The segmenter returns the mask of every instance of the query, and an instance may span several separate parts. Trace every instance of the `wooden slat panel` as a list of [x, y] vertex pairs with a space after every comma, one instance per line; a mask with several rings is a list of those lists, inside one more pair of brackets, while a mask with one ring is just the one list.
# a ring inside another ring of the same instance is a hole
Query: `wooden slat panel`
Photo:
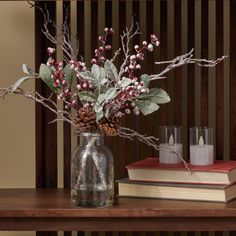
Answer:
[[[57, 127], [56, 123], [49, 125], [48, 123], [53, 120], [56, 119], [56, 115], [39, 104], [36, 103], [36, 187], [38, 188], [57, 187]], [[48, 41], [41, 31], [43, 23], [43, 17], [40, 11], [35, 8], [35, 45], [37, 45], [35, 52], [35, 66], [37, 72], [41, 63], [47, 61], [48, 56], [46, 48], [50, 46], [55, 47], [55, 46], [48, 42]], [[36, 80], [36, 91], [40, 93], [43, 96], [48, 98], [51, 94], [51, 90], [40, 80]], [[55, 11], [56, 3], [52, 2], [41, 1], [37, 3], [42, 7], [47, 7], [50, 13], [50, 16], [53, 21], [56, 21]], [[57, 235], [57, 232], [37, 232], [36, 235], [39, 236], [53, 236]], [[55, 34], [55, 28], [50, 28], [52, 34]], [[56, 95], [51, 98], [56, 102]]]
[[[174, 44], [175, 40], [174, 27], [174, 1], [172, 0], [168, 1], [167, 2], [167, 58], [170, 59], [174, 57]], [[174, 98], [174, 93], [175, 89], [174, 84], [174, 71], [170, 71], [167, 75], [167, 90], [171, 98]], [[168, 125], [175, 125], [174, 122], [174, 113], [175, 103], [175, 99], [171, 99], [171, 101], [167, 104], [168, 108]]]
[[[161, 1], [160, 4], [160, 60], [163, 61], [167, 59], [167, 17], [167, 2], [165, 1]], [[161, 106], [159, 110], [160, 120], [160, 125], [167, 125], [168, 123], [168, 118], [167, 105], [165, 104]], [[165, 79], [159, 81], [160, 87], [165, 90], [166, 90], [167, 86], [167, 80]], [[160, 66], [160, 70], [162, 70], [164, 67], [165, 66]]]
[[[226, 60], [225, 59], [224, 66], [224, 159], [229, 161], [230, 157], [230, 58]], [[224, 7], [223, 5], [224, 14], [223, 12], [224, 18], [223, 28], [224, 30], [224, 54], [226, 55], [230, 55], [230, 3], [228, 0], [224, 0]]]
[[[201, 67], [200, 67], [197, 65], [194, 66], [195, 74], [195, 102], [194, 106], [195, 112], [195, 126], [201, 126]], [[195, 23], [194, 21], [195, 38], [194, 53], [196, 58], [201, 58], [201, 1], [195, 1]]]
[[[206, 68], [201, 68], [201, 125], [204, 126], [208, 126], [208, 69]], [[201, 44], [202, 42], [201, 49], [201, 57], [203, 58], [207, 58], [208, 56], [208, 1], [202, 1], [201, 10], [202, 13], [201, 18]]]
[[[133, 18], [134, 22], [140, 22], [140, 8], [139, 1], [133, 1], [132, 5], [133, 7]], [[133, 149], [133, 161], [136, 161], [140, 159], [140, 143], [136, 140], [135, 140], [132, 145]], [[133, 127], [131, 126], [134, 130], [140, 130], [140, 117], [134, 116], [132, 116], [133, 122]], [[133, 40], [133, 45], [139, 45], [140, 43], [140, 39], [139, 37], [135, 37]], [[128, 126], [130, 124], [129, 122]]]
[[[194, 86], [195, 84], [195, 80], [194, 65], [188, 65], [187, 78], [188, 78], [187, 82], [188, 96], [188, 128], [194, 126], [195, 124], [195, 105], [194, 107], [195, 101], [195, 90]], [[194, 29], [195, 21], [195, 8], [194, 1], [188, 1], [188, 49], [188, 53], [193, 47], [194, 49], [195, 41], [195, 33]], [[187, 131], [188, 135], [187, 138], [188, 142], [187, 143], [187, 148], [189, 145], [189, 128]], [[191, 236], [195, 234], [192, 232], [188, 232], [188, 236]]]
[[[84, 1], [77, 1], [77, 33], [79, 41], [79, 55], [83, 57], [85, 57], [85, 14], [84, 9], [85, 11]], [[77, 232], [77, 236], [84, 236], [85, 234], [85, 232]]]
[[235, 120], [236, 112], [236, 92], [235, 94], [236, 86], [236, 82], [235, 78], [236, 70], [236, 44], [235, 46], [236, 38], [236, 29], [234, 24], [236, 21], [236, 13], [235, 15], [236, 7], [236, 1], [231, 0], [230, 3], [230, 23], [231, 21], [230, 28], [230, 107], [230, 141], [231, 145], [230, 150], [231, 154], [230, 157], [233, 161], [234, 160], [236, 159], [236, 147], [235, 143], [236, 137], [236, 118]]
[[[178, 126], [181, 126], [182, 122], [181, 110], [182, 100], [182, 90], [181, 86], [182, 80], [181, 68], [177, 68], [174, 72], [174, 87], [175, 89], [173, 99], [175, 100], [174, 109], [174, 124]], [[174, 4], [174, 33], [175, 37], [174, 44], [174, 55], [175, 57], [181, 55], [182, 50], [181, 45], [181, 1], [175, 1]]]
[[[150, 38], [151, 33], [155, 33], [154, 28], [154, 22], [153, 13], [154, 15], [153, 9], [154, 5], [153, 1], [147, 1], [146, 4], [146, 16], [149, 16], [147, 17], [146, 26], [146, 37], [149, 42]], [[146, 133], [148, 133], [150, 135], [155, 135], [156, 126], [158, 126], [156, 119], [157, 118], [156, 113], [154, 113], [149, 116], [148, 115], [147, 123], [145, 122], [147, 126], [146, 129], [147, 130]], [[154, 61], [158, 59], [156, 58], [154, 58], [154, 52], [148, 53], [147, 54], [147, 69], [143, 73], [151, 74], [154, 73]], [[146, 155], [147, 156], [154, 156], [154, 149], [150, 147], [146, 147], [147, 150]], [[157, 51], [157, 49], [158, 48], [154, 47], [154, 51]], [[151, 84], [154, 85], [154, 84], [155, 83]]]
[[[64, 186], [65, 188], [70, 187], [70, 166], [71, 148], [71, 138], [70, 140], [71, 134], [71, 125], [68, 123], [64, 123], [63, 131], [64, 133], [63, 139], [64, 145]], [[71, 20], [70, 15], [70, 2], [66, 1], [64, 1], [63, 4], [63, 23], [65, 20], [65, 15], [67, 11], [69, 15], [68, 18], [68, 23], [69, 25]]]
[[[49, 111], [38, 104], [36, 104], [36, 187], [57, 187], [57, 127], [55, 123], [48, 125], [48, 123], [57, 117]], [[48, 45], [55, 46], [50, 44], [41, 31], [42, 24], [43, 20], [42, 17], [41, 12], [36, 10], [35, 13], [35, 33], [36, 33], [35, 37], [36, 41], [35, 44], [37, 45], [36, 50], [35, 66], [37, 71], [41, 63], [46, 61], [48, 57], [47, 50]], [[45, 97], [49, 97], [51, 94], [51, 90], [40, 80], [36, 80], [36, 90]], [[51, 13], [51, 17], [55, 22], [55, 2], [47, 3], [47, 7]], [[44, 8], [44, 2], [38, 3]], [[53, 34], [55, 34], [55, 30], [51, 29]], [[57, 97], [53, 96], [53, 100], [55, 101]]]
[[[195, 78], [194, 69], [194, 65], [188, 65], [188, 126], [194, 126], [195, 120], [195, 111], [194, 107], [195, 101], [194, 100], [195, 95], [194, 84]], [[195, 34], [194, 30], [195, 20], [195, 10], [194, 1], [188, 1], [188, 51], [190, 51], [193, 47], [194, 49], [195, 41]]]
[[[181, 111], [182, 115], [183, 138], [183, 144], [184, 142], [183, 151], [183, 156], [186, 160], [188, 157], [188, 146], [187, 148], [188, 141], [187, 143], [188, 137], [188, 123], [187, 125], [188, 118], [188, 114], [187, 116], [188, 110], [188, 96], [187, 87], [188, 83], [187, 76], [187, 67], [183, 67], [181, 68], [182, 76], [182, 82], [181, 86], [182, 94], [182, 107]], [[181, 47], [182, 49], [181, 54], [183, 54], [187, 52], [187, 37], [188, 33], [187, 20], [188, 15], [187, 12], [187, 1], [183, 0], [181, 2]]]

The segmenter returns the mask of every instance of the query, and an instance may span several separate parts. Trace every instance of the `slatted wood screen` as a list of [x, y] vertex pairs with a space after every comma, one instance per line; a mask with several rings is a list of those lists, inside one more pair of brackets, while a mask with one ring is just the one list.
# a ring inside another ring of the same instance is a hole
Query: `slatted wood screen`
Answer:
[[[160, 110], [147, 118], [130, 116], [124, 120], [124, 125], [137, 130], [141, 133], [147, 133], [151, 135], [157, 135], [159, 125], [179, 125], [183, 126], [185, 148], [184, 153], [186, 159], [188, 155], [188, 129], [192, 126], [212, 126], [216, 132], [216, 159], [236, 159], [236, 78], [236, 0], [230, 0], [132, 0], [115, 0], [111, 1], [105, 0], [81, 0], [79, 1], [38, 1], [43, 7], [45, 3], [50, 11], [50, 16], [60, 24], [65, 16], [66, 8], [70, 13], [69, 19], [72, 33], [77, 34], [80, 40], [80, 52], [88, 64], [97, 45], [97, 36], [102, 33], [105, 26], [114, 28], [116, 35], [112, 42], [113, 50], [120, 47], [119, 35], [125, 27], [130, 25], [132, 16], [140, 25], [142, 34], [133, 40], [132, 45], [140, 43], [153, 32], [157, 34], [161, 43], [158, 50], [148, 55], [143, 65], [143, 72], [155, 73], [164, 67], [154, 65], [154, 61], [167, 60], [195, 48], [195, 57], [210, 58], [219, 57], [225, 53], [230, 57], [215, 68], [210, 69], [202, 68], [191, 65], [180, 68], [168, 74], [167, 79], [155, 82], [154, 84], [166, 89], [173, 100], [169, 104], [161, 106]], [[70, 158], [71, 150], [77, 145], [77, 138], [68, 124], [48, 125], [49, 121], [55, 118], [50, 112], [37, 105], [36, 110], [37, 151], [36, 156], [36, 187], [70, 187]], [[115, 180], [127, 176], [125, 165], [148, 156], [158, 156], [157, 152], [140, 143], [122, 139], [116, 138], [106, 138], [106, 142], [113, 151], [115, 159]], [[42, 16], [36, 11], [35, 17], [36, 29], [36, 67], [47, 59], [46, 48], [50, 45], [40, 31], [42, 24]], [[152, 233], [99, 233], [94, 232], [86, 234], [101, 235], [208, 235], [207, 232], [171, 233], [156, 232]], [[48, 90], [41, 82], [37, 80], [36, 89], [44, 95], [50, 94]], [[47, 233], [38, 231], [38, 235], [57, 235], [56, 232]], [[211, 235], [223, 235], [222, 231], [208, 234]], [[62, 59], [62, 52], [58, 50], [57, 58]], [[73, 234], [69, 232], [64, 233], [68, 236]], [[77, 235], [85, 235], [83, 231]], [[121, 63], [120, 59], [117, 64]]]

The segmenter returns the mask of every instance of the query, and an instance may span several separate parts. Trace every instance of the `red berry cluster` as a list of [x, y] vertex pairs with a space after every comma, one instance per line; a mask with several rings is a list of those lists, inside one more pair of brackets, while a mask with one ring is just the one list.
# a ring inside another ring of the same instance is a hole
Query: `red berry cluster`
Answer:
[[144, 60], [144, 56], [146, 51], [152, 52], [153, 50], [153, 45], [158, 46], [159, 44], [159, 42], [157, 37], [155, 34], [151, 34], [150, 39], [151, 42], [149, 44], [147, 41], [143, 41], [142, 44], [142, 46], [136, 45], [134, 46], [135, 54], [131, 55], [130, 58], [129, 65], [126, 66], [125, 71], [126, 72], [128, 73], [130, 78], [133, 79], [135, 76], [135, 72], [141, 68], [140, 62]]
[[66, 109], [68, 109], [71, 107], [72, 107], [76, 108], [77, 104], [76, 98], [76, 94], [72, 95], [72, 94], [69, 88], [68, 87], [68, 83], [66, 79], [65, 81], [65, 74], [63, 70], [63, 63], [61, 62], [57, 62], [52, 58], [52, 54], [56, 53], [54, 48], [49, 48], [47, 49], [49, 56], [49, 58], [47, 64], [50, 68], [52, 68], [53, 73], [52, 73], [51, 77], [53, 80], [53, 87], [57, 88], [58, 94], [58, 99], [64, 101], [66, 105], [65, 106]]
[[107, 44], [107, 38], [109, 34], [111, 36], [116, 32], [112, 29], [114, 28], [105, 28], [104, 31], [105, 32], [103, 36], [101, 34], [98, 39], [101, 44], [101, 46], [99, 48], [95, 49], [95, 58], [92, 58], [91, 63], [92, 64], [96, 64], [100, 65], [106, 61], [106, 57], [104, 55], [105, 51], [108, 51], [112, 49], [111, 45]]
[[[131, 114], [132, 110], [134, 114], [139, 115], [140, 112], [138, 108], [132, 101], [138, 96], [142, 93], [146, 93], [150, 90], [149, 89], [144, 87], [144, 83], [142, 81], [138, 82], [137, 78], [133, 78], [133, 79], [130, 85], [120, 90], [117, 96], [111, 101], [106, 104], [108, 110], [109, 110], [113, 113], [117, 115], [115, 116], [121, 117], [126, 114]], [[127, 78], [122, 78], [125, 79]]]

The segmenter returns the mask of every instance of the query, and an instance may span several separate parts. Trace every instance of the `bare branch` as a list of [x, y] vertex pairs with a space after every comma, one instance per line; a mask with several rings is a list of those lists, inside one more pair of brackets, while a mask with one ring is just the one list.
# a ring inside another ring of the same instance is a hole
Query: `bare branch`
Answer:
[[113, 58], [112, 57], [111, 62], [114, 62], [116, 58], [120, 53], [121, 52], [121, 48], [119, 48], [119, 49], [115, 51]]
[[[21, 95], [29, 99], [39, 103], [45, 107], [46, 108], [53, 112], [53, 113], [58, 115], [59, 119], [62, 119], [67, 122], [76, 127], [72, 120], [71, 114], [69, 112], [58, 109], [57, 104], [50, 98], [51, 96], [48, 98], [44, 98], [42, 95], [35, 91], [29, 92], [31, 91], [24, 91], [23, 89], [19, 88], [17, 90], [13, 92], [15, 94]], [[2, 97], [4, 99], [6, 95], [11, 94], [12, 94], [12, 90], [12, 86], [10, 87], [4, 88], [0, 88], [0, 97]]]
[[134, 31], [134, 22], [132, 21], [131, 27], [128, 29], [127, 27], [126, 29], [120, 37], [121, 37], [122, 48], [124, 55], [124, 59], [122, 65], [121, 65], [118, 78], [120, 79], [125, 71], [125, 68], [128, 62], [130, 55], [130, 50], [129, 46], [131, 39], [135, 37], [136, 35], [140, 34], [139, 30], [139, 26], [140, 25], [136, 24], [136, 28]]
[[220, 58], [215, 59], [217, 60], [198, 59], [192, 58], [194, 49], [191, 50], [191, 51], [186, 54], [185, 54], [178, 56], [172, 60], [168, 61], [155, 62], [155, 64], [159, 64], [157, 65], [164, 64], [168, 64], [165, 69], [160, 72], [159, 74], [155, 74], [150, 76], [150, 81], [160, 79], [162, 79], [165, 74], [174, 69], [181, 66], [188, 64], [195, 64], [202, 67], [213, 67], [215, 66], [226, 58], [227, 58], [227, 56], [223, 56]]
[[[68, 14], [69, 16], [68, 9], [67, 10], [65, 15], [65, 19], [63, 23], [60, 27], [55, 24], [55, 22], [50, 19], [50, 15], [46, 4], [45, 5], [45, 9], [44, 9], [36, 2], [32, 1], [28, 1], [28, 4], [29, 2], [31, 8], [33, 7], [37, 9], [42, 13], [44, 21], [42, 31], [46, 38], [55, 45], [59, 45], [63, 51], [64, 55], [64, 61], [67, 62], [70, 60], [76, 60], [78, 52], [72, 47], [71, 38], [72, 36], [78, 38], [75, 36], [73, 36], [69, 29], [68, 20]], [[57, 31], [57, 35], [53, 36], [50, 31], [49, 28], [50, 25], [54, 27]], [[62, 39], [60, 39], [60, 36], [62, 36]]]
[[[153, 136], [149, 136], [141, 134], [140, 134], [136, 131], [133, 130], [129, 128], [123, 127], [119, 127], [118, 132], [118, 136], [132, 140], [136, 139], [141, 142], [149, 146], [150, 146], [159, 151], [160, 149], [158, 144], [159, 139]], [[191, 173], [191, 171], [189, 167], [189, 165], [178, 152], [171, 151], [183, 162], [183, 163], [188, 171]]]

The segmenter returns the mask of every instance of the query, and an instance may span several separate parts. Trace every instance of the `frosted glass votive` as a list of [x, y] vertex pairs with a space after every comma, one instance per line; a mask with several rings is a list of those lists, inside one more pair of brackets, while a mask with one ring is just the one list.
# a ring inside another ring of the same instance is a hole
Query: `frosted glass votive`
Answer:
[[194, 128], [190, 128], [190, 164], [193, 165], [212, 165], [214, 162], [214, 147], [213, 143], [214, 139], [213, 128], [204, 128], [192, 127]]
[[160, 142], [159, 147], [160, 148], [159, 153], [159, 162], [163, 164], [177, 164], [181, 162], [182, 158], [182, 151], [183, 147], [181, 139], [181, 127], [169, 126], [162, 126], [160, 127], [159, 128], [159, 138]]

